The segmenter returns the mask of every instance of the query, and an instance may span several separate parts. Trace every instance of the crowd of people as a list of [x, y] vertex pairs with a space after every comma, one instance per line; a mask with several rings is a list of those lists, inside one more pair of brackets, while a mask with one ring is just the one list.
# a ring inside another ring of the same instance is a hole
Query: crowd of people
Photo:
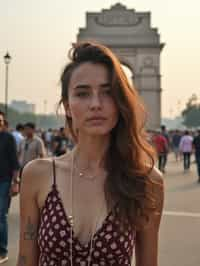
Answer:
[[[30, 122], [24, 124], [20, 123], [17, 124], [15, 129], [9, 128], [7, 121], [5, 119], [4, 129], [12, 134], [15, 140], [17, 148], [17, 154], [19, 162], [22, 167], [28, 162], [34, 159], [49, 156], [59, 156], [65, 154], [67, 150], [71, 150], [74, 146], [72, 139], [67, 136], [65, 128], [63, 127], [56, 129], [49, 128], [48, 130], [38, 129], [34, 123]], [[175, 161], [183, 161], [183, 169], [186, 171], [190, 169], [191, 161], [191, 156], [194, 155], [197, 168], [198, 181], [200, 182], [200, 129], [194, 130], [167, 130], [165, 125], [161, 125], [160, 129], [148, 131], [148, 139], [149, 141], [156, 151], [158, 162], [158, 167], [161, 172], [165, 173], [166, 169], [167, 159], [169, 153], [174, 153]]]
[[164, 125], [158, 130], [150, 132], [150, 141], [155, 148], [158, 156], [158, 166], [159, 170], [165, 173], [166, 169], [167, 159], [168, 155], [170, 152], [174, 153], [175, 159], [176, 162], [181, 161], [183, 162], [183, 168], [186, 173], [189, 170], [191, 165], [191, 157], [194, 153], [194, 161], [197, 166], [197, 174], [198, 182], [200, 182], [200, 129], [195, 131], [183, 130], [174, 130], [167, 132]]

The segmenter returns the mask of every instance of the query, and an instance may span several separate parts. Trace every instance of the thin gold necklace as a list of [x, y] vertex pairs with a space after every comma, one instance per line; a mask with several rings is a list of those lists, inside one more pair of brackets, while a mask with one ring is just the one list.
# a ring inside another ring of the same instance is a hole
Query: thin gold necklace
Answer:
[[[84, 179], [92, 181], [96, 180], [97, 176], [98, 175], [93, 174], [95, 175], [89, 175], [89, 176], [84, 173], [85, 172], [89, 170], [90, 168], [90, 166], [88, 166], [82, 170], [79, 170], [78, 175], [79, 177]], [[79, 169], [80, 169], [77, 158], [76, 157], [75, 165], [76, 163], [76, 168]]]
[[[70, 230], [70, 266], [73, 266], [73, 235], [74, 229], [73, 231], [74, 226], [74, 222], [73, 205], [73, 181], [74, 163], [74, 152], [72, 152], [72, 156], [70, 179], [71, 198], [71, 215], [69, 216]], [[99, 218], [95, 224], [94, 228], [92, 231], [92, 233], [90, 241], [90, 246], [89, 253], [88, 262], [87, 266], [90, 266], [92, 259], [93, 244], [94, 238], [95, 233], [100, 223], [101, 214], [103, 210], [104, 204], [102, 204], [102, 208], [100, 210], [100, 214]]]

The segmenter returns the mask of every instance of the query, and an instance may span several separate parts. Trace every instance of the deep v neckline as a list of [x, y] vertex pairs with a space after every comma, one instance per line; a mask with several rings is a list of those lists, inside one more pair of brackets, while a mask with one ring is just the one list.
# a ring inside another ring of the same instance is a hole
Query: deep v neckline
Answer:
[[[62, 210], [63, 211], [65, 220], [66, 220], [67, 226], [69, 226], [72, 231], [73, 240], [77, 242], [79, 246], [85, 249], [89, 248], [89, 244], [91, 243], [91, 238], [90, 240], [84, 243], [83, 242], [79, 240], [78, 235], [77, 237], [69, 221], [69, 217], [67, 211], [64, 206], [63, 200], [62, 199], [61, 194], [57, 188], [55, 187], [54, 189], [57, 195], [57, 199], [58, 199], [61, 206]], [[117, 204], [114, 204], [114, 205], [103, 220], [101, 224], [94, 233], [93, 238], [93, 240], [97, 238], [99, 234], [103, 231], [104, 227], [105, 227], [108, 220], [113, 213], [114, 209], [115, 209]]]

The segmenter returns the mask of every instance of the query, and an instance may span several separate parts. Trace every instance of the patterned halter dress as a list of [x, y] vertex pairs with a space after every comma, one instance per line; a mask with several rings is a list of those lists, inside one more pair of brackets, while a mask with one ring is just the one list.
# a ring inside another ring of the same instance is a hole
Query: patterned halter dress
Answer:
[[[131, 266], [131, 265], [136, 233], [128, 223], [125, 230], [121, 230], [120, 222], [117, 215], [118, 211], [117, 204], [108, 214], [104, 220], [100, 228], [95, 232], [93, 240], [93, 247], [90, 255], [90, 242], [86, 244], [82, 244], [72, 230], [73, 236], [72, 240], [73, 256], [73, 265], [78, 266], [87, 266], [89, 257], [91, 256], [90, 266], [122, 266], [126, 265]], [[42, 207], [38, 235], [39, 257], [39, 266], [71, 266], [70, 261], [71, 226], [67, 215], [66, 214], [60, 194], [57, 188], [56, 181], [55, 163], [53, 159], [53, 182], [52, 187], [46, 198], [43, 208]]]

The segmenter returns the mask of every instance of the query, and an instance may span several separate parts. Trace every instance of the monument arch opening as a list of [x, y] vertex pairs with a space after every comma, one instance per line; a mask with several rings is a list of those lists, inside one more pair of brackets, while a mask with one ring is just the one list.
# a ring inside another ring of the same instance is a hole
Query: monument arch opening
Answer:
[[128, 65], [121, 62], [122, 67], [125, 73], [127, 78], [131, 85], [132, 84], [133, 85], [134, 84], [133, 79], [134, 81], [134, 72], [133, 71]]

